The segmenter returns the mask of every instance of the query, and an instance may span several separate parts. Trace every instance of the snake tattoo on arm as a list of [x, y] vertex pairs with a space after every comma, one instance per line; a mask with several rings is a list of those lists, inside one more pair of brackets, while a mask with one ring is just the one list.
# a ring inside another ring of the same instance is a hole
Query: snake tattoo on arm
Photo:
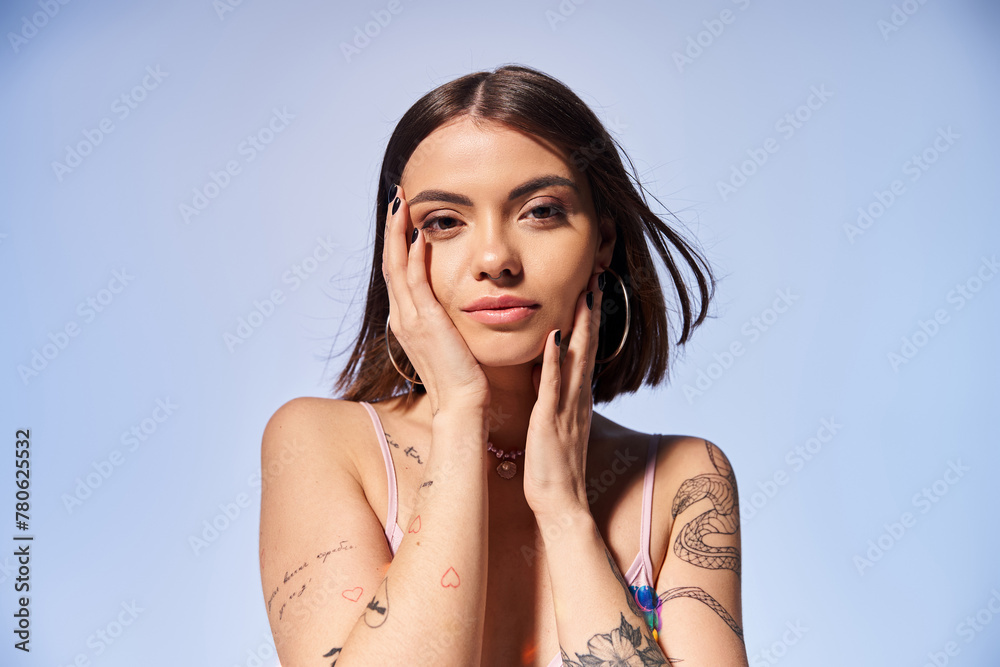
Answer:
[[673, 501], [672, 515], [674, 519], [690, 506], [706, 498], [711, 501], [713, 507], [703, 512], [684, 526], [674, 543], [674, 553], [683, 560], [699, 567], [710, 569], [728, 569], [741, 576], [740, 550], [735, 547], [715, 547], [705, 543], [705, 536], [720, 534], [734, 534], [739, 528], [739, 509], [737, 485], [734, 473], [722, 451], [712, 443], [705, 441], [708, 455], [717, 473], [698, 475], [682, 483]]
[[[716, 472], [698, 475], [685, 481], [680, 486], [672, 504], [672, 516], [675, 520], [685, 509], [706, 498], [712, 502], [712, 508], [704, 511], [684, 526], [674, 542], [674, 553], [681, 559], [696, 566], [708, 569], [728, 569], [741, 577], [740, 550], [736, 547], [717, 547], [706, 544], [704, 540], [708, 535], [733, 534], [739, 529], [739, 509], [737, 485], [735, 475], [725, 456], [717, 446], [705, 440], [707, 454]], [[659, 595], [648, 587], [635, 588], [630, 588], [643, 612], [643, 616], [656, 637], [661, 626], [658, 610], [664, 603], [677, 598], [687, 598], [699, 601], [713, 610], [733, 631], [742, 643], [744, 639], [742, 628], [722, 604], [700, 587], [689, 586], [672, 588]]]

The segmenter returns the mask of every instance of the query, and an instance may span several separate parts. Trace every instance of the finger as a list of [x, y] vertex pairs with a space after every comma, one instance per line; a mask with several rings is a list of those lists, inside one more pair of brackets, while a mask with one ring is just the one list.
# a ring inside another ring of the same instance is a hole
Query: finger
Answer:
[[[584, 385], [589, 385], [590, 369], [592, 365], [591, 353], [592, 331], [595, 310], [587, 306], [588, 294], [592, 293], [591, 287], [595, 280], [591, 277], [586, 290], [579, 296], [574, 322], [573, 332], [570, 339], [563, 368], [564, 378], [564, 405], [576, 404], [581, 405], [589, 400]], [[595, 307], [597, 296], [593, 296]]]
[[[427, 274], [426, 255], [426, 236], [423, 230], [418, 230], [414, 227], [417, 235], [414, 240], [411, 232], [409, 239], [413, 239], [409, 249], [409, 255], [406, 278], [413, 305], [418, 316], [423, 316], [438, 312], [434, 307], [439, 304], [431, 288]], [[400, 208], [406, 208], [405, 200]]]
[[[407, 209], [402, 201], [402, 186], [397, 186], [397, 197], [389, 205], [387, 213], [386, 231], [383, 252], [383, 270], [387, 279], [387, 288], [390, 300], [390, 313], [397, 313], [402, 317], [408, 317], [413, 311], [412, 299], [407, 286], [407, 239], [405, 238]], [[401, 202], [397, 206], [396, 201]]]
[[[602, 318], [603, 308], [603, 290], [598, 288], [598, 279], [601, 274], [599, 273], [592, 276], [591, 289], [594, 294], [594, 302], [592, 314], [590, 349], [588, 350], [589, 372], [586, 378], [587, 386], [592, 388], [592, 384], [596, 369], [596, 358], [599, 340], [599, 332]], [[591, 403], [592, 406], [592, 391], [589, 391]]]
[[536, 409], [541, 409], [543, 415], [547, 418], [555, 417], [559, 409], [562, 379], [559, 362], [560, 348], [556, 340], [556, 334], [561, 332], [557, 330], [550, 333], [546, 339], [539, 381], [538, 394], [536, 401]]

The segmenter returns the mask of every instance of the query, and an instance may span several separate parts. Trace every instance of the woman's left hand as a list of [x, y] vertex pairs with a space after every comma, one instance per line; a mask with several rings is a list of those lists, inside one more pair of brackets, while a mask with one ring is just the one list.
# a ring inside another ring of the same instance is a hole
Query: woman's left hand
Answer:
[[[568, 343], [565, 358], [560, 365], [560, 348], [555, 341], [555, 332], [551, 332], [546, 340], [542, 365], [533, 370], [537, 398], [529, 420], [525, 449], [524, 476], [524, 492], [528, 505], [536, 515], [556, 515], [563, 512], [579, 510], [589, 511], [586, 489], [586, 463], [593, 407], [591, 382], [595, 361], [601, 315], [602, 292], [597, 288], [598, 274], [594, 274], [576, 304], [573, 330]], [[587, 307], [587, 292], [593, 292], [593, 310]]]

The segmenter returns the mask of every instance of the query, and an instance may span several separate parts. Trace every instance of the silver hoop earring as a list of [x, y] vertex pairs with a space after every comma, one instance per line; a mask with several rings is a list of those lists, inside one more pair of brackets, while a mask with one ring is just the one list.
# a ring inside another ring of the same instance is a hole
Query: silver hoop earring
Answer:
[[[423, 383], [417, 379], [411, 378], [402, 371], [393, 357], [389, 343], [389, 335], [390, 331], [389, 326], [389, 315], [387, 315], [385, 330], [386, 351], [393, 366], [398, 373], [407, 380], [414, 384], [422, 385]], [[416, 377], [420, 377], [418, 373]]]
[[[625, 326], [622, 338], [617, 348], [613, 354], [604, 359], [595, 359], [595, 364], [604, 364], [609, 362], [618, 356], [623, 348], [629, 333], [630, 327], [630, 308], [629, 299], [623, 281], [615, 272], [609, 268], [604, 270], [610, 274], [617, 280], [621, 287], [621, 292], [623, 296], [625, 305]], [[602, 297], [602, 305], [604, 300]]]

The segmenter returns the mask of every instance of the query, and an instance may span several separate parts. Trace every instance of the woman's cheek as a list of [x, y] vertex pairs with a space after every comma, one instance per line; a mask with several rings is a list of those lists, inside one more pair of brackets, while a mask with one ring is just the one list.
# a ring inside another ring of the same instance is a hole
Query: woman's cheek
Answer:
[[453, 271], [446, 271], [442, 270], [442, 263], [439, 258], [436, 267], [429, 267], [427, 274], [430, 287], [432, 292], [439, 303], [446, 307], [446, 310], [457, 310], [462, 304], [454, 303], [454, 287], [457, 283], [457, 272]]

